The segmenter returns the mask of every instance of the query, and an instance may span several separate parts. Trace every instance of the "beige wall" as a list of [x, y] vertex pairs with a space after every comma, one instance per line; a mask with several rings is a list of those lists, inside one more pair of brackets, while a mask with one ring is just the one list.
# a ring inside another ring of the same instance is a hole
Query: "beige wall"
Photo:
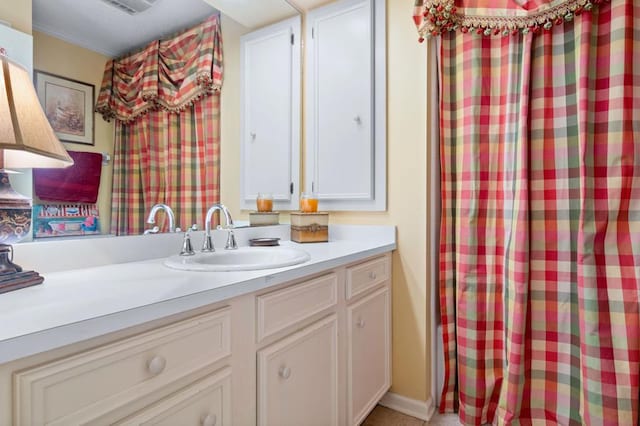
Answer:
[[333, 223], [374, 224], [388, 224], [397, 226], [397, 249], [393, 256], [393, 372], [392, 391], [413, 399], [425, 401], [431, 396], [430, 357], [429, 286], [427, 279], [427, 137], [426, 126], [427, 104], [427, 51], [424, 44], [417, 43], [418, 37], [412, 19], [412, 3], [407, 1], [387, 0], [387, 181], [388, 211], [381, 213], [332, 213], [329, 220]]
[[[33, 53], [34, 59], [34, 69], [94, 85], [96, 98], [102, 80], [105, 64], [109, 58], [93, 51], [74, 45], [40, 32], [34, 31]], [[107, 153], [113, 158], [114, 126], [113, 122], [109, 123], [105, 122], [99, 114], [94, 114], [94, 130], [95, 146], [67, 143], [63, 144], [68, 150]], [[107, 234], [109, 231], [111, 211], [111, 197], [113, 162], [111, 161], [106, 167], [103, 164], [98, 202], [102, 234]]]
[[220, 200], [230, 209], [235, 220], [248, 218], [248, 215], [240, 214], [240, 133], [240, 36], [248, 32], [248, 29], [222, 14], [221, 20], [223, 44], [224, 78], [221, 93], [221, 174], [220, 178], [221, 194]]
[[4, 0], [0, 2], [0, 20], [7, 22], [15, 29], [28, 34], [32, 34], [32, 0]]
[[[425, 401], [431, 396], [429, 285], [427, 281], [427, 139], [426, 123], [427, 107], [427, 47], [417, 42], [418, 37], [412, 19], [412, 5], [410, 1], [387, 0], [387, 182], [388, 208], [386, 212], [369, 213], [355, 212], [331, 212], [330, 223], [371, 224], [396, 225], [398, 248], [393, 256], [393, 382], [392, 391], [413, 399]], [[222, 157], [221, 200], [230, 207], [235, 219], [248, 220], [247, 212], [239, 209], [240, 154], [239, 149], [239, 75], [238, 36], [245, 30], [232, 22], [223, 21], [225, 76], [222, 94]], [[282, 214], [280, 222], [288, 222], [288, 215]]]

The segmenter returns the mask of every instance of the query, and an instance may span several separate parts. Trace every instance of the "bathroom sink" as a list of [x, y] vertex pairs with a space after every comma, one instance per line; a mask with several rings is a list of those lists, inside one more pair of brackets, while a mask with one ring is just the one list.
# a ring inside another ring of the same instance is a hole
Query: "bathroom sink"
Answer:
[[243, 271], [276, 268], [295, 265], [308, 261], [310, 257], [308, 253], [300, 249], [281, 247], [241, 247], [235, 250], [218, 249], [211, 253], [197, 253], [192, 256], [183, 256], [175, 255], [165, 259], [164, 265], [170, 268], [191, 271]]

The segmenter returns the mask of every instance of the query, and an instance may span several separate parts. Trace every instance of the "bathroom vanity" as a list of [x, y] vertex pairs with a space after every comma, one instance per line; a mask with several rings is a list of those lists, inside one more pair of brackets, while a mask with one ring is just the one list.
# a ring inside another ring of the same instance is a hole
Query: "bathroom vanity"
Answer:
[[[310, 254], [309, 262], [283, 268], [232, 272], [199, 272], [175, 270], [163, 266], [162, 260], [180, 248], [180, 234], [118, 238], [116, 243], [105, 239], [97, 250], [103, 260], [82, 260], [91, 267], [62, 270], [58, 262], [43, 270], [45, 284], [0, 296], [0, 418], [0, 424], [35, 425], [103, 424], [230, 425], [358, 425], [389, 388], [391, 381], [391, 252], [395, 247], [395, 227], [365, 226], [331, 226], [329, 243], [302, 245], [283, 240], [283, 246], [301, 248]], [[239, 229], [235, 232], [241, 247], [251, 237], [288, 235], [288, 226]], [[16, 260], [36, 258], [35, 248], [16, 249]], [[216, 247], [225, 236], [215, 231]], [[71, 249], [78, 249], [83, 242], [68, 242]], [[153, 249], [141, 250], [153, 241]], [[122, 263], [128, 256], [136, 261]]]

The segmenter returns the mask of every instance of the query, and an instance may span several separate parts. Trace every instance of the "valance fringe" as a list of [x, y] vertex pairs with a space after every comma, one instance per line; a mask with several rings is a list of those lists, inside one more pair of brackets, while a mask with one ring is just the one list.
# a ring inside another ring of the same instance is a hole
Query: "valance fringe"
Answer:
[[504, 36], [533, 33], [537, 33], [543, 30], [549, 30], [555, 25], [560, 25], [566, 22], [572, 21], [574, 17], [590, 11], [600, 4], [611, 0], [555, 0], [548, 1], [531, 10], [508, 8], [490, 7], [491, 2], [487, 2], [487, 7], [465, 7], [465, 1], [443, 0], [416, 0], [414, 12], [414, 21], [418, 29], [421, 43], [426, 37], [437, 36], [450, 31], [460, 31], [464, 33], [474, 33], [485, 36]]
[[113, 119], [128, 123], [153, 110], [161, 109], [178, 114], [202, 98], [220, 90], [222, 86], [223, 67], [222, 62], [222, 40], [218, 14], [214, 15], [202, 23], [167, 40], [157, 40], [150, 43], [141, 51], [107, 62], [97, 103], [94, 110], [102, 115], [107, 122]]

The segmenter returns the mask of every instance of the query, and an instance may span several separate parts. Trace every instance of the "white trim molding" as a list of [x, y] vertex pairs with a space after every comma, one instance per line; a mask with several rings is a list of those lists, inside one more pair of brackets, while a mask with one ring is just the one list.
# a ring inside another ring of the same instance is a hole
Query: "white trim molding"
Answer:
[[410, 416], [418, 418], [422, 420], [429, 421], [435, 412], [435, 407], [433, 403], [433, 399], [431, 397], [424, 401], [412, 399], [392, 392], [387, 392], [379, 402], [380, 405], [394, 410]]

